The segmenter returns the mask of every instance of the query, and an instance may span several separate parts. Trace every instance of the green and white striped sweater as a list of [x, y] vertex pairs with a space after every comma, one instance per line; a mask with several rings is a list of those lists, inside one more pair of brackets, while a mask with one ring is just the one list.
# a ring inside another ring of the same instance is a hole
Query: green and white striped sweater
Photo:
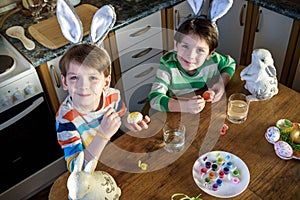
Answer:
[[196, 73], [192, 75], [187, 74], [181, 66], [177, 58], [176, 52], [169, 52], [163, 56], [160, 61], [160, 65], [156, 73], [156, 77], [149, 95], [150, 104], [152, 108], [161, 111], [169, 112], [168, 105], [169, 101], [173, 95], [178, 96], [193, 92], [202, 88], [206, 86], [206, 83], [210, 80], [215, 76], [220, 74], [226, 72], [232, 77], [235, 71], [236, 62], [229, 56], [225, 56], [215, 52], [212, 54], [209, 60], [205, 61], [203, 65], [198, 68]]

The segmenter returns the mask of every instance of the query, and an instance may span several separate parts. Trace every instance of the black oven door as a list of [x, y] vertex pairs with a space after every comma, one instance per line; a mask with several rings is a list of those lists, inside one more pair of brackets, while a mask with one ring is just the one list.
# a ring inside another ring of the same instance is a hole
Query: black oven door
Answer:
[[49, 108], [43, 93], [41, 93], [13, 107], [1, 114], [0, 119], [0, 144], [1, 160], [0, 171], [2, 174], [0, 184], [0, 194], [4, 191], [20, 182], [59, 158], [63, 156], [63, 152], [58, 144], [56, 134], [54, 117], [52, 116]]

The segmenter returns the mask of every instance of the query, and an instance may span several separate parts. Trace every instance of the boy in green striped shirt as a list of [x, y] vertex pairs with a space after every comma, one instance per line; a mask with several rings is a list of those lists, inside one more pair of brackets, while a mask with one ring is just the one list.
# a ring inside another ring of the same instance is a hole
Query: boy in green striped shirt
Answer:
[[213, 91], [215, 95], [212, 100], [212, 103], [219, 101], [225, 92], [225, 87], [235, 72], [236, 62], [229, 56], [225, 56], [215, 52], [218, 44], [218, 32], [216, 28], [209, 20], [201, 18], [192, 18], [184, 22], [179, 28], [174, 37], [175, 41], [175, 51], [166, 53], [160, 60], [160, 66], [156, 73], [156, 77], [149, 95], [150, 104], [152, 108], [159, 111], [172, 112], [179, 112], [198, 113], [202, 111], [205, 106], [205, 101], [200, 95], [196, 95], [188, 100], [183, 100], [179, 98], [174, 98], [190, 93], [192, 93], [207, 86], [209, 91]]

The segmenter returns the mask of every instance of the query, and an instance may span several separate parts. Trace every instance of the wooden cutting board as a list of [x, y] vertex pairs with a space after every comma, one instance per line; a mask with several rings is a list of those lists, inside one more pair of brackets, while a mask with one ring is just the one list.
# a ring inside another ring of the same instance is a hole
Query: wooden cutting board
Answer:
[[[69, 43], [65, 38], [62, 33], [56, 16], [52, 16], [54, 17], [49, 18], [46, 20], [42, 21], [39, 23], [32, 25], [28, 28], [28, 30], [32, 37], [42, 45], [50, 49], [56, 49], [65, 45]], [[83, 4], [76, 7], [75, 10], [81, 20], [83, 27], [84, 36], [89, 35], [91, 23], [93, 16], [98, 9], [98, 8], [92, 5], [88, 4]]]

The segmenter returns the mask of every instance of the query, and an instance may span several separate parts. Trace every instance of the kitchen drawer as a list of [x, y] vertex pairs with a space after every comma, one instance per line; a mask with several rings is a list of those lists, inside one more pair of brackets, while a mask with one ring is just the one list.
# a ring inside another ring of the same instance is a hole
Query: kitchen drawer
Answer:
[[125, 27], [118, 30], [116, 30], [116, 40], [119, 52], [127, 48], [148, 38], [151, 36], [156, 34], [162, 31], [161, 20], [161, 16], [160, 11], [159, 11], [155, 13], [139, 20], [133, 23], [128, 25]]
[[155, 78], [156, 72], [159, 66], [159, 62], [162, 55], [162, 52], [143, 63], [133, 68], [122, 74], [121, 78], [116, 85], [116, 88], [120, 89], [122, 94], [124, 94], [124, 101], [127, 108], [130, 112], [137, 111], [141, 112], [148, 100], [148, 95], [151, 89], [153, 82]]
[[162, 53], [159, 53], [150, 59], [135, 67], [129, 70], [124, 73], [122, 73], [121, 79], [118, 80], [121, 81], [122, 84], [124, 89], [122, 90], [126, 91], [140, 84], [151, 77], [154, 77], [156, 73], [156, 71], [159, 66], [159, 62], [162, 55]]
[[148, 96], [151, 90], [152, 84], [154, 80], [155, 77], [150, 77], [150, 78], [146, 80], [141, 84], [140, 84], [135, 87], [130, 89], [130, 90], [125, 91], [125, 102], [127, 109], [129, 112], [133, 112], [137, 111], [138, 112], [142, 112], [144, 107], [148, 101]]
[[123, 73], [127, 71], [133, 67], [145, 61], [163, 51], [162, 42], [162, 37], [161, 32], [157, 34], [148, 39], [143, 41], [138, 44], [131, 47], [121, 52], [119, 52], [119, 59], [120, 63], [121, 73]]

